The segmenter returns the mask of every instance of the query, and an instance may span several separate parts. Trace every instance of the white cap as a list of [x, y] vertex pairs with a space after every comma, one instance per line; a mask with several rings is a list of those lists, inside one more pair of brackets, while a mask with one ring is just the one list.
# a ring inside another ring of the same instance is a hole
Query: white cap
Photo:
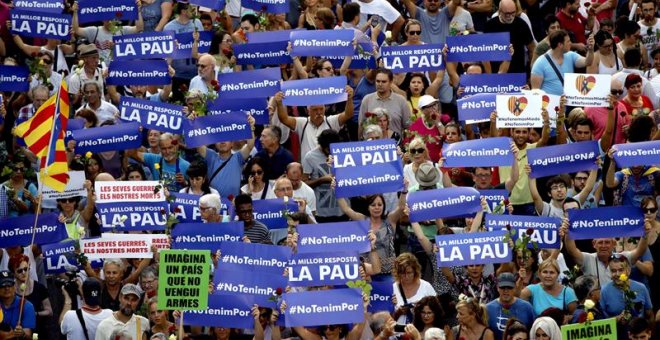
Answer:
[[437, 99], [430, 95], [422, 95], [418, 101], [418, 108], [421, 109], [430, 105], [437, 103], [438, 101]]

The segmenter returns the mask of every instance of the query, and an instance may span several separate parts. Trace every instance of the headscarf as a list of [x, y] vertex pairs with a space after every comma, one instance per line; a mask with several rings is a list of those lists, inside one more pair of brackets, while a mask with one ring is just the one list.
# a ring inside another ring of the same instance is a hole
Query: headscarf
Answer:
[[541, 328], [550, 338], [550, 340], [561, 340], [561, 330], [557, 324], [552, 318], [548, 317], [540, 317], [535, 320], [531, 328], [530, 333], [530, 340], [537, 340], [536, 335], [536, 329]]

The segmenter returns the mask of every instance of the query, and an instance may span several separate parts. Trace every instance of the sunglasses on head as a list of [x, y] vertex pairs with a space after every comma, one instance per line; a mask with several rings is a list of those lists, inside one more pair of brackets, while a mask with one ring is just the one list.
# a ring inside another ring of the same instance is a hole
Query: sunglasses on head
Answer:
[[614, 260], [617, 261], [623, 261], [627, 262], [629, 260], [623, 254], [619, 253], [612, 253], [612, 254], [609, 258], [610, 261]]
[[653, 208], [643, 208], [644, 213], [649, 214], [655, 213], [659, 210], [658, 209], [657, 207]]
[[414, 155], [415, 154], [423, 154], [426, 150], [423, 148], [417, 148], [413, 149], [410, 149], [410, 153]]

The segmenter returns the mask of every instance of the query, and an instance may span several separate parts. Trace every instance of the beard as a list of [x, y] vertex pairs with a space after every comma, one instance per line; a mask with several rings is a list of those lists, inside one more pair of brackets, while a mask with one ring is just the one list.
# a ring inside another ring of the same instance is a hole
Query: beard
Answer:
[[120, 312], [124, 315], [129, 317], [133, 315], [135, 312], [136, 311], [132, 308], [128, 306], [125, 306], [120, 308]]

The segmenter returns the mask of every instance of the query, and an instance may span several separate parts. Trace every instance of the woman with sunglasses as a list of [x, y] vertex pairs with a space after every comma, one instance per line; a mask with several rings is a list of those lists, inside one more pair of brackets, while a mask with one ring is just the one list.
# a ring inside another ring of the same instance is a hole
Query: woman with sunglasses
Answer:
[[53, 71], [52, 65], [54, 58], [52, 54], [47, 51], [41, 51], [36, 55], [35, 60], [36, 62], [38, 59], [39, 64], [44, 68], [43, 74], [32, 74], [32, 79], [30, 83], [30, 89], [40, 85], [44, 85], [48, 87], [50, 95], [55, 94], [58, 89], [57, 87], [61, 82], [63, 78], [61, 74]]
[[268, 173], [266, 172], [267, 166], [263, 158], [259, 157], [253, 157], [244, 168], [243, 177], [248, 179], [246, 184], [241, 187], [241, 192], [251, 196], [253, 200], [265, 199], [268, 192], [272, 185], [268, 179]]
[[51, 319], [53, 312], [49, 298], [48, 289], [43, 285], [37, 281], [30, 279], [28, 264], [31, 260], [24, 254], [16, 254], [9, 259], [8, 266], [9, 270], [12, 271], [15, 277], [15, 289], [17, 297], [25, 297], [26, 300], [32, 303], [37, 315], [37, 328], [33, 333], [44, 334], [49, 334], [49, 325], [52, 321]]
[[36, 185], [27, 178], [26, 173], [30, 168], [30, 161], [22, 155], [14, 158], [16, 163], [8, 166], [11, 171], [10, 178], [2, 184], [7, 195], [8, 199], [7, 205], [8, 207], [8, 217], [15, 217], [26, 214], [33, 213], [37, 205], [36, 198], [38, 194]]
[[80, 197], [73, 197], [69, 198], [57, 199], [57, 207], [60, 212], [59, 221], [65, 225], [69, 239], [78, 240], [86, 235], [86, 224], [83, 218], [81, 218], [81, 214], [78, 208], [78, 204], [80, 201]]
[[623, 68], [623, 56], [620, 50], [617, 48], [613, 38], [608, 32], [601, 30], [594, 35], [595, 45], [595, 50], [593, 62], [587, 66], [587, 73], [596, 74], [612, 74], [616, 73]]
[[415, 187], [419, 185], [416, 179], [415, 175], [422, 164], [426, 163], [433, 164], [429, 159], [429, 154], [426, 143], [420, 138], [414, 138], [408, 145], [407, 151], [408, 149], [409, 159], [412, 161], [404, 166], [403, 171], [404, 179], [408, 181], [410, 187]]

